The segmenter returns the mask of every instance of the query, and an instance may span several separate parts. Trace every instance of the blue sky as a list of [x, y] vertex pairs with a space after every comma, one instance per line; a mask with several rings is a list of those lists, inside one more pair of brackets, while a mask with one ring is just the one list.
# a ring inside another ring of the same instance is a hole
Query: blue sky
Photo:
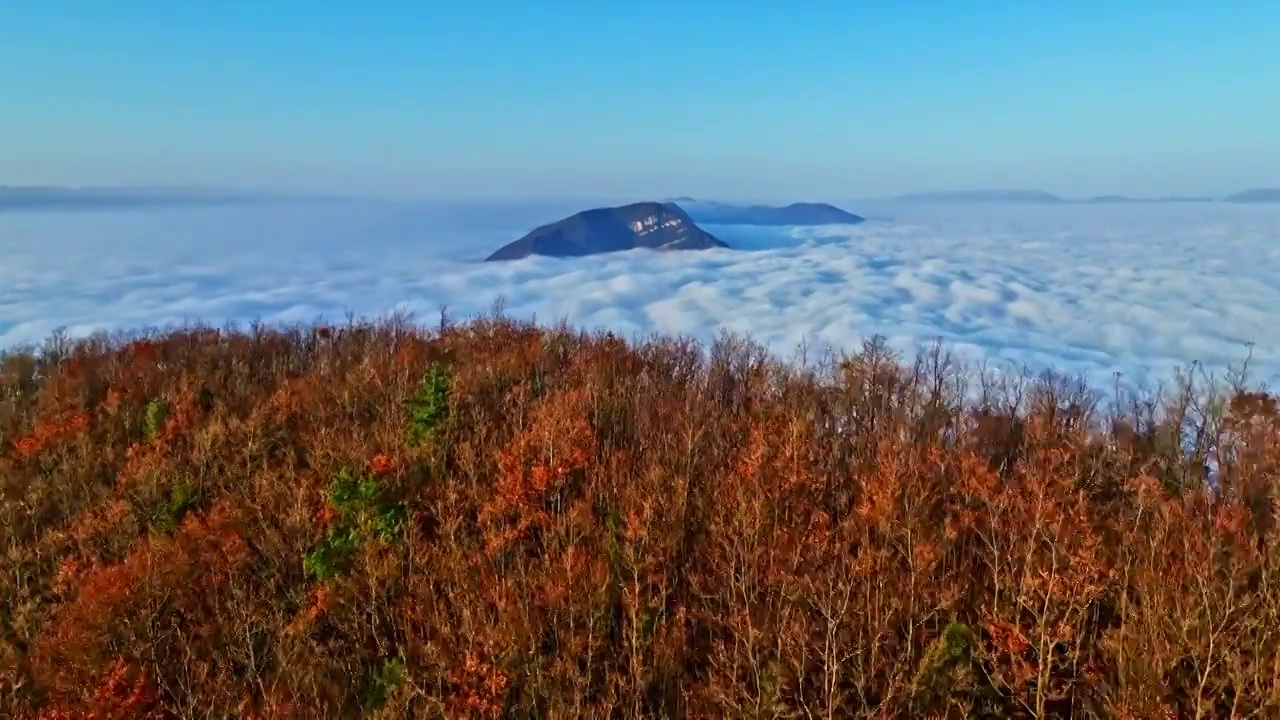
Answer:
[[213, 184], [425, 197], [704, 196], [836, 199], [940, 188], [1037, 187], [1069, 195], [1198, 193], [1221, 194], [1252, 186], [1280, 184], [1280, 2], [1245, 0], [1213, 4], [1164, 0], [1034, 2], [922, 0], [769, 3], [740, 0], [620, 2], [349, 2], [213, 0], [10, 0], [0, 23], [0, 183], [117, 184]]

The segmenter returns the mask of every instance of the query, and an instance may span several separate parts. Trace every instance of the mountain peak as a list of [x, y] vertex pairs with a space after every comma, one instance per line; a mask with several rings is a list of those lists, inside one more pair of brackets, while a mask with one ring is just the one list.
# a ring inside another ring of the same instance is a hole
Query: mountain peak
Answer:
[[686, 212], [674, 203], [640, 202], [622, 206], [586, 210], [537, 228], [519, 239], [501, 248], [488, 257], [487, 261], [513, 260], [530, 256], [575, 257], [644, 248], [667, 251], [724, 248], [730, 247], [698, 227]]

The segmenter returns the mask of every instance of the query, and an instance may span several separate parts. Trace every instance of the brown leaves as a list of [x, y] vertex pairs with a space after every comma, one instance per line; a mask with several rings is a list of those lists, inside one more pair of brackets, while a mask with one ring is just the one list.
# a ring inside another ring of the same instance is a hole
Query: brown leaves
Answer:
[[64, 411], [49, 419], [40, 421], [32, 433], [13, 441], [13, 451], [20, 462], [30, 462], [51, 447], [74, 438], [86, 430], [90, 424], [90, 417], [87, 411], [78, 410], [76, 411]]
[[[71, 558], [60, 565], [57, 581], [63, 595], [69, 597], [58, 609], [37, 640], [36, 671], [52, 689], [73, 695], [84, 684], [84, 670], [93, 668], [95, 660], [112, 630], [146, 597], [148, 587], [158, 588], [176, 600], [201, 604], [206, 594], [215, 592], [250, 559], [250, 550], [237, 529], [237, 523], [226, 503], [218, 503], [205, 515], [188, 515], [171, 538], [154, 538], [141, 541], [122, 562], [87, 568]], [[72, 579], [75, 572], [79, 574], [78, 582]]]
[[595, 430], [585, 416], [588, 409], [586, 393], [581, 389], [551, 396], [534, 406], [530, 424], [497, 453], [497, 465], [499, 473], [492, 498], [481, 512], [481, 519], [490, 529], [491, 534], [485, 542], [489, 552], [495, 554], [526, 535], [532, 528], [545, 526], [550, 521], [545, 502], [559, 491], [572, 474], [586, 470], [596, 455]]
[[165, 404], [167, 411], [162, 424], [153, 438], [133, 443], [126, 452], [124, 465], [117, 474], [117, 484], [127, 486], [144, 473], [156, 471], [167, 463], [173, 454], [184, 449], [183, 443], [188, 435], [196, 426], [199, 419], [196, 393], [189, 387], [184, 387], [173, 399]]
[[389, 476], [397, 472], [399, 465], [395, 459], [386, 453], [379, 453], [372, 458], [370, 462], [370, 471], [375, 477], [382, 478]]
[[50, 708], [39, 714], [40, 720], [142, 720], [163, 718], [164, 714], [157, 709], [158, 695], [147, 673], [119, 658], [107, 675], [100, 682], [83, 708], [70, 709]]
[[[1189, 486], [1175, 420], [1134, 416], [1097, 424], [1067, 384], [985, 395], [976, 405], [943, 389], [957, 384], [925, 364], [900, 367], [875, 343], [834, 373], [800, 372], [727, 340], [708, 354], [668, 339], [641, 346], [495, 319], [427, 335], [395, 327], [177, 334], [84, 353], [58, 367], [34, 399], [17, 374], [0, 413], [11, 440], [0, 458], [6, 561], [18, 570], [0, 575], [15, 629], [4, 628], [0, 656], [33, 672], [24, 717], [115, 717], [200, 708], [217, 717], [335, 716], [395, 696], [381, 712], [441, 716], [949, 716], [989, 703], [1005, 716], [1066, 716], [1063, 706], [1134, 718], [1222, 711], [1207, 698], [1232, 697], [1240, 715], [1271, 716], [1280, 705], [1280, 632], [1270, 620], [1280, 611], [1280, 544], [1268, 518], [1276, 509], [1280, 426], [1275, 396], [1242, 392], [1228, 401], [1220, 455], [1225, 493], [1210, 499]], [[424, 454], [406, 445], [400, 411], [428, 361], [450, 357], [449, 441]], [[395, 489], [403, 515], [366, 499], [398, 532], [350, 537], [323, 487], [334, 467], [353, 460], [375, 486]], [[317, 584], [306, 575], [302, 560], [322, 538], [344, 557], [341, 574]], [[914, 708], [910, 690], [928, 663], [945, 692]], [[143, 406], [157, 397], [171, 410], [144, 442], [138, 434]], [[388, 658], [403, 658], [402, 673], [382, 674]]]
[[488, 717], [497, 718], [503, 715], [503, 699], [509, 681], [506, 674], [489, 663], [481, 660], [474, 651], [467, 653], [460, 665], [450, 672], [448, 679], [454, 689], [448, 699], [448, 706], [454, 717], [463, 718]]

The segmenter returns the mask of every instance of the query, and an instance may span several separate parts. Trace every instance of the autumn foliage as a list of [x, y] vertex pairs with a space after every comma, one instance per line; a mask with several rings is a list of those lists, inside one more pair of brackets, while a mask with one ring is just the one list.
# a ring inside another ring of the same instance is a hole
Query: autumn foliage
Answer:
[[969, 369], [935, 346], [901, 359], [873, 339], [853, 354], [787, 364], [734, 337], [706, 346], [673, 338], [637, 342], [492, 318], [427, 331], [400, 321], [307, 328], [197, 329], [49, 344], [0, 357], [0, 716], [28, 718], [986, 717], [1209, 718], [1280, 717], [1280, 418], [1276, 398], [1256, 388], [1179, 376], [1163, 393], [1097, 392], [1066, 378]]

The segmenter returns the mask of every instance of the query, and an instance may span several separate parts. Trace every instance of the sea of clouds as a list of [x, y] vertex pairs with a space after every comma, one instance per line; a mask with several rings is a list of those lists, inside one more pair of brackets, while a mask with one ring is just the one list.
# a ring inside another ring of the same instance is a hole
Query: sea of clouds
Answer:
[[1106, 387], [1118, 372], [1135, 381], [1156, 381], [1195, 361], [1217, 372], [1252, 355], [1252, 377], [1267, 383], [1280, 378], [1280, 207], [1215, 204], [1051, 205], [921, 205], [888, 202], [848, 204], [848, 209], [871, 218], [862, 225], [776, 229], [706, 226], [736, 249], [680, 253], [640, 251], [572, 260], [539, 258], [503, 263], [481, 263], [488, 253], [537, 225], [583, 208], [565, 204], [437, 205], [345, 202], [99, 212], [17, 212], [0, 215], [0, 349], [42, 341], [59, 326], [78, 336], [97, 330], [253, 320], [288, 323], [405, 312], [432, 323], [444, 304], [455, 319], [487, 312], [501, 299], [509, 316], [611, 329], [629, 335], [665, 331], [711, 339], [723, 330], [747, 333], [780, 354], [791, 357], [801, 344], [853, 349], [868, 335], [881, 334], [903, 352], [938, 337], [965, 356], [1079, 373]]

